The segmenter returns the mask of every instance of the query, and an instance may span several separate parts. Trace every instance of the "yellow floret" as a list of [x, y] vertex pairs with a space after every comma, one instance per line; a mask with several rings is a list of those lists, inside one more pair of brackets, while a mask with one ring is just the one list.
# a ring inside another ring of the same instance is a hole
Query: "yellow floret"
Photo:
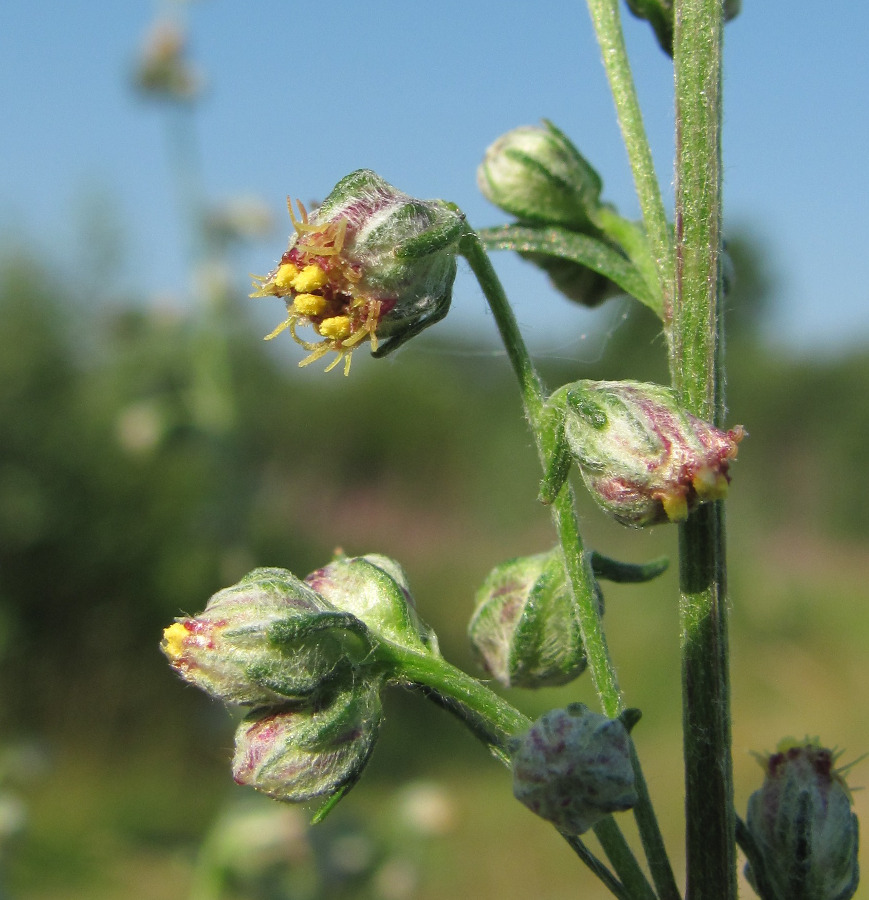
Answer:
[[725, 476], [719, 472], [709, 467], [702, 467], [691, 480], [700, 500], [709, 501], [724, 499], [728, 493], [729, 485]]
[[290, 263], [285, 263], [280, 266], [277, 271], [274, 278], [274, 284], [279, 290], [288, 292], [292, 289], [294, 281], [300, 273], [298, 267]]
[[309, 316], [313, 316], [320, 315], [326, 307], [326, 301], [324, 297], [319, 295], [308, 293], [297, 294], [292, 305], [293, 311], [300, 315]]
[[297, 291], [301, 293], [307, 293], [324, 287], [328, 281], [328, 275], [320, 266], [313, 264], [305, 266], [292, 280], [292, 287]]
[[688, 509], [686, 495], [680, 492], [675, 492], [661, 495], [661, 501], [668, 519], [672, 522], [680, 522], [685, 520], [688, 515]]
[[174, 660], [180, 658], [183, 653], [183, 641], [189, 632], [181, 622], [176, 622], [166, 628], [163, 634], [163, 650], [169, 658]]
[[351, 332], [351, 325], [349, 317], [345, 316], [335, 316], [324, 320], [320, 324], [318, 330], [322, 336], [338, 341], [343, 340], [349, 336]]

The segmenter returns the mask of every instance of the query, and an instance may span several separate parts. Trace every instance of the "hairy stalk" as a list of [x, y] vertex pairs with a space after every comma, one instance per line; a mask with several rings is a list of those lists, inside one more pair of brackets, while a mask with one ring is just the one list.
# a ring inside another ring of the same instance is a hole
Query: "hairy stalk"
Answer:
[[[505, 764], [510, 767], [511, 740], [531, 727], [531, 720], [483, 684], [441, 658], [422, 654], [392, 645], [387, 652], [408, 683], [422, 689], [431, 700], [455, 716]], [[627, 873], [625, 884], [636, 884], [642, 873], [617, 825], [609, 818], [610, 826], [595, 834], [619, 874]], [[583, 863], [621, 900], [647, 900], [647, 894], [627, 889], [585, 845], [579, 836], [559, 832]]]
[[[591, 588], [590, 554], [585, 551], [579, 530], [571, 487], [566, 483], [552, 505], [553, 515], [569, 580], [579, 611], [580, 624], [590, 675], [604, 711], [610, 717], [616, 717], [625, 707]], [[488, 301], [512, 366], [519, 381], [524, 407], [543, 464], [544, 458], [541, 435], [544, 406], [544, 388], [532, 362], [505, 292], [477, 235], [470, 231], [462, 241], [460, 251], [469, 263]], [[639, 799], [634, 811], [645, 853], [661, 900], [678, 900], [679, 894], [638, 758], [632, 755]]]
[[[695, 414], [720, 426], [723, 415], [723, 387], [721, 332], [721, 68], [722, 8], [720, 0], [676, 0], [674, 54], [676, 97], [676, 285], [670, 336], [672, 382], [685, 406]], [[737, 897], [730, 722], [724, 515], [720, 502], [699, 508], [680, 528], [680, 615], [681, 625], [686, 812], [687, 896], [691, 900], [733, 900]]]
[[588, 5], [614, 101], [620, 126], [631, 167], [645, 226], [656, 265], [658, 279], [663, 299], [663, 311], [665, 322], [669, 319], [672, 308], [672, 251], [669, 227], [635, 88], [622, 32], [618, 0], [588, 0]]

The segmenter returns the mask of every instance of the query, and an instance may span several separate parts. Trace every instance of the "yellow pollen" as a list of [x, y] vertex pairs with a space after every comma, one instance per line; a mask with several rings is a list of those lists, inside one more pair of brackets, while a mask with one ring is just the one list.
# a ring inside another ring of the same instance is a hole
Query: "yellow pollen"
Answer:
[[297, 313], [304, 316], [313, 316], [320, 315], [326, 307], [326, 301], [324, 297], [319, 295], [308, 293], [303, 293], [296, 296], [292, 305], [293, 312]]
[[350, 318], [346, 316], [335, 316], [322, 321], [317, 330], [323, 336], [336, 341], [342, 341], [351, 335], [351, 327]]
[[179, 659], [183, 653], [183, 642], [188, 633], [184, 625], [179, 622], [175, 622], [164, 630], [163, 637], [162, 648], [165, 654], [173, 661]]
[[672, 493], [662, 494], [660, 498], [667, 516], [671, 522], [677, 522], [684, 521], [688, 516], [688, 508], [686, 496], [680, 492], [674, 492]]
[[279, 290], [288, 292], [293, 288], [295, 279], [300, 275], [298, 267], [289, 263], [285, 263], [280, 266], [277, 271], [274, 278], [274, 284]]
[[293, 280], [292, 285], [295, 290], [301, 293], [307, 293], [324, 287], [328, 282], [328, 275], [319, 265], [312, 264], [306, 266], [297, 274]]

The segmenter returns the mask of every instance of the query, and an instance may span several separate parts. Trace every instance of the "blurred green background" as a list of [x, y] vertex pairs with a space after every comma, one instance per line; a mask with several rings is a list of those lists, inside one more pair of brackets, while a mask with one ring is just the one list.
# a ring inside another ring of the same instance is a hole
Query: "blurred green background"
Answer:
[[[337, 544], [350, 554], [375, 551], [395, 556], [407, 568], [421, 612], [436, 628], [448, 658], [476, 672], [464, 634], [476, 587], [493, 565], [513, 555], [544, 550], [553, 540], [548, 514], [536, 501], [537, 465], [505, 358], [467, 349], [447, 325], [385, 362], [357, 357], [350, 378], [296, 368], [263, 342], [241, 299], [188, 316], [122, 298], [93, 307], [75, 282], [58, 283], [37, 259], [16, 251], [0, 263], [0, 673], [4, 797], [27, 815], [18, 828], [7, 810], [3, 878], [12, 898], [186, 898], [201, 840], [242, 790], [231, 785], [228, 764], [234, 725], [223, 708], [176, 680], [157, 649], [161, 630], [178, 613], [199, 611], [210, 594], [259, 564], [288, 566], [301, 575], [327, 560]], [[866, 677], [869, 486], [864, 450], [869, 423], [869, 353], [822, 361], [782, 357], [754, 339], [767, 284], [759, 258], [738, 237], [730, 243], [742, 287], [731, 296], [730, 420], [748, 427], [728, 502], [733, 619], [734, 747], [740, 809], [762, 774], [748, 751], [771, 749], [785, 735], [817, 734], [853, 758], [867, 748]], [[420, 779], [440, 785], [450, 809], [449, 824], [415, 849], [414, 897], [575, 897], [586, 873], [554, 833], [511, 799], [507, 774], [455, 722], [422, 698], [395, 691], [388, 698], [386, 726], [366, 778], [320, 829], [357, 827], [389, 843], [395, 791]], [[681, 791], [676, 578], [670, 573], [648, 587], [606, 586], [606, 627], [628, 701], [645, 711], [636, 738], [673, 852], [679, 856]], [[594, 365], [542, 360], [549, 384], [587, 376], [661, 378], [661, 347], [653, 324], [639, 310], [609, 334]], [[581, 496], [583, 524], [592, 545], [606, 553], [638, 561], [675, 551], [673, 528], [631, 532], [610, 524]], [[569, 687], [510, 697], [531, 715], [578, 698], [594, 703], [586, 678]], [[201, 369], [202, 348], [219, 369]], [[865, 793], [856, 793], [857, 808], [866, 816]], [[349, 896], [367, 896], [351, 878]]]
[[[154, 83], [143, 88], [167, 103], [167, 132], [192, 285], [185, 303], [156, 297], [129, 274], [111, 198], [96, 190], [84, 199], [74, 263], [7, 229], [0, 251], [0, 897], [6, 900], [316, 899], [607, 897], [550, 827], [512, 800], [508, 775], [457, 723], [422, 697], [392, 690], [383, 734], [362, 782], [322, 825], [308, 831], [306, 817], [233, 786], [229, 771], [234, 723], [224, 709], [176, 679], [158, 650], [161, 631], [177, 614], [198, 612], [211, 594], [258, 565], [286, 566], [301, 575], [327, 561], [338, 545], [349, 554], [383, 552], [405, 565], [422, 615], [435, 627], [448, 659], [478, 673], [464, 633], [476, 589], [494, 565], [512, 556], [548, 550], [554, 539], [548, 512], [536, 502], [538, 467], [507, 361], [487, 336], [449, 319], [389, 360], [373, 361], [357, 352], [350, 377], [294, 368], [299, 356], [288, 338], [266, 346], [261, 339], [282, 313], [244, 298], [239, 258], [263, 225], [256, 206], [216, 209], [206, 202], [190, 119], [195, 108]], [[783, 736], [817, 735], [852, 760], [869, 748], [866, 690], [869, 629], [869, 486], [865, 450], [869, 424], [869, 349], [803, 355], [767, 340], [772, 300], [781, 293], [760, 232], [743, 225], [727, 237], [737, 281], [728, 298], [729, 423], [747, 427], [727, 508], [729, 521], [735, 762], [739, 811], [762, 778], [751, 751], [772, 750]], [[634, 734], [674, 861], [679, 868], [682, 794], [676, 577], [672, 571], [647, 587], [605, 585], [607, 633], [627, 701], [645, 714]], [[663, 341], [645, 312], [616, 299], [591, 323], [580, 315], [562, 350], [537, 360], [550, 386], [585, 377], [666, 380]], [[608, 522], [580, 491], [581, 520], [590, 545], [609, 555], [635, 561], [676, 554], [675, 528], [630, 532]], [[596, 704], [587, 677], [563, 689], [509, 694], [529, 716], [577, 699]], [[857, 791], [856, 810], [868, 822], [869, 800]], [[269, 235], [269, 259], [279, 256], [283, 239]], [[850, 778], [864, 783], [865, 763]]]

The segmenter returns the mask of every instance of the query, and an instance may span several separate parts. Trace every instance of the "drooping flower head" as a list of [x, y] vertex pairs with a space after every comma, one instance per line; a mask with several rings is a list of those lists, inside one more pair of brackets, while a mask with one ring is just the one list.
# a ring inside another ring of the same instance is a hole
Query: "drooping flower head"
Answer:
[[[340, 181], [321, 206], [309, 215], [298, 200], [298, 218], [288, 202], [294, 232], [277, 268], [265, 277], [255, 279], [254, 297], [278, 296], [286, 302], [288, 317], [266, 339], [272, 339], [287, 328], [299, 344], [311, 352], [299, 365], [305, 366], [331, 352], [337, 354], [327, 371], [344, 359], [347, 374], [353, 350], [368, 339], [373, 354], [383, 355], [447, 314], [456, 270], [457, 243], [464, 231], [464, 217], [442, 201], [420, 201], [400, 192], [370, 170], [358, 170]], [[308, 341], [297, 334], [299, 326], [310, 326], [318, 340]]]

